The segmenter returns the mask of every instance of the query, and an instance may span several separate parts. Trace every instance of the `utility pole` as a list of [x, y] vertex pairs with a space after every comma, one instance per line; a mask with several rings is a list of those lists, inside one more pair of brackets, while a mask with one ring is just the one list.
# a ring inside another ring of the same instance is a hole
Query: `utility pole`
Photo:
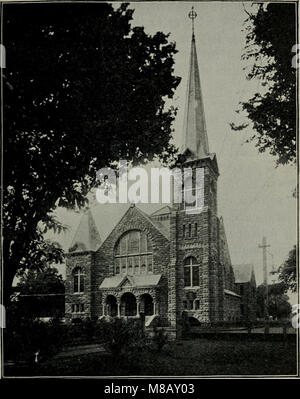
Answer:
[[267, 251], [267, 253], [271, 256], [272, 260], [272, 269], [270, 273], [273, 276], [272, 283], [275, 284], [276, 280], [275, 276], [276, 272], [274, 264], [274, 256], [271, 252]]
[[264, 294], [264, 315], [266, 320], [270, 319], [269, 318], [268, 311], [268, 280], [267, 261], [267, 247], [270, 247], [270, 245], [267, 245], [266, 241], [266, 237], [263, 237], [262, 240], [262, 245], [257, 246], [260, 248], [262, 248], [263, 258], [263, 282], [265, 287]]

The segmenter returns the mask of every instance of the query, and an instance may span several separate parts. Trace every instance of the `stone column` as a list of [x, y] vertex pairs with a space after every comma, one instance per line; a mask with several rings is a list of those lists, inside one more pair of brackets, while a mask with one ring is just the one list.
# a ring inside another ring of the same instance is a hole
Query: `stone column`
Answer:
[[140, 305], [140, 299], [138, 299], [136, 300], [137, 306], [137, 311], [136, 316], [139, 317]]
[[118, 302], [117, 300], [117, 317], [120, 318], [121, 317], [120, 306], [121, 305], [119, 300]]
[[102, 302], [102, 315], [105, 316], [105, 304], [106, 303]]

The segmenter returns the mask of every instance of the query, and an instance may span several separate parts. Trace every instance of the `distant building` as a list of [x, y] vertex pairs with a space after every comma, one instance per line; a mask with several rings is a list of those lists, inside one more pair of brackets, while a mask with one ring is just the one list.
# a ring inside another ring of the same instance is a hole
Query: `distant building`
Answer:
[[250, 276], [244, 276], [244, 266], [232, 268], [223, 219], [217, 215], [217, 183], [219, 172], [216, 154], [209, 152], [194, 33], [192, 37], [187, 95], [184, 124], [182, 156], [180, 167], [204, 168], [204, 210], [198, 214], [189, 214], [185, 208], [185, 204], [166, 206], [149, 216], [134, 205], [99, 205], [99, 222], [101, 232], [97, 229], [93, 214], [90, 210], [83, 215], [69, 251], [66, 255], [66, 306], [65, 310], [67, 319], [88, 317], [97, 318], [109, 315], [115, 317], [138, 317], [144, 313], [146, 326], [150, 328], [153, 324], [165, 326], [173, 336], [180, 335], [180, 328], [184, 310], [191, 319], [203, 323], [208, 323], [226, 320], [239, 320], [253, 315], [255, 280], [253, 269]]
[[256, 316], [257, 303], [256, 300], [256, 283], [253, 265], [251, 264], [242, 264], [240, 265], [234, 265], [233, 267], [235, 278], [235, 283], [237, 288], [237, 292], [241, 295], [240, 314], [241, 320], [255, 320]]

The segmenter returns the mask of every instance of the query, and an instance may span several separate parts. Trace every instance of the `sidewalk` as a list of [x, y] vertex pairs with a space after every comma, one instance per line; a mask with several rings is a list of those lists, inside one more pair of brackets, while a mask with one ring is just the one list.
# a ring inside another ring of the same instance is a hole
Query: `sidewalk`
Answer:
[[56, 355], [55, 355], [53, 359], [57, 359], [82, 355], [93, 353], [102, 353], [106, 352], [104, 348], [101, 345], [97, 344], [91, 344], [89, 345], [85, 345], [73, 347], [68, 347], [64, 348], [61, 352]]
[[[231, 328], [217, 330], [218, 333], [229, 333], [227, 332], [234, 333], [248, 333], [248, 331], [247, 329], [243, 327], [240, 328], [230, 329]], [[283, 328], [281, 327], [270, 327], [269, 330], [269, 334], [283, 334]], [[253, 328], [251, 329], [251, 333], [256, 333], [263, 334], [266, 332], [265, 331], [264, 327], [256, 327], [258, 328]], [[296, 330], [294, 328], [290, 327], [291, 328], [287, 328], [287, 334], [296, 334]]]
[[[248, 332], [247, 328], [243, 327], [233, 328], [219, 328], [215, 330], [213, 329], [201, 329], [201, 327], [192, 327], [191, 330], [193, 332], [211, 333], [224, 334], [232, 333], [235, 334], [248, 334]], [[270, 327], [269, 330], [269, 334], [282, 334], [283, 336], [283, 328], [281, 327]], [[251, 333], [261, 334], [265, 334], [265, 330], [264, 327], [256, 327], [251, 329]], [[296, 334], [296, 329], [292, 328], [294, 327], [291, 327], [287, 328], [287, 335]]]

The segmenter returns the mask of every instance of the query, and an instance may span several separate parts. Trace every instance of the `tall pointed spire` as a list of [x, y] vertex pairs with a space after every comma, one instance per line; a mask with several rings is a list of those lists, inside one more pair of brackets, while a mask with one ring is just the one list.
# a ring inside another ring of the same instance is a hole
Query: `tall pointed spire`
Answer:
[[197, 158], [205, 157], [209, 155], [209, 150], [205, 119], [204, 108], [201, 90], [199, 71], [196, 48], [194, 29], [194, 20], [197, 15], [193, 10], [189, 14], [189, 16], [192, 20], [192, 37], [188, 79], [187, 90], [187, 94], [185, 108], [184, 123], [183, 140], [182, 153], [188, 150]]

